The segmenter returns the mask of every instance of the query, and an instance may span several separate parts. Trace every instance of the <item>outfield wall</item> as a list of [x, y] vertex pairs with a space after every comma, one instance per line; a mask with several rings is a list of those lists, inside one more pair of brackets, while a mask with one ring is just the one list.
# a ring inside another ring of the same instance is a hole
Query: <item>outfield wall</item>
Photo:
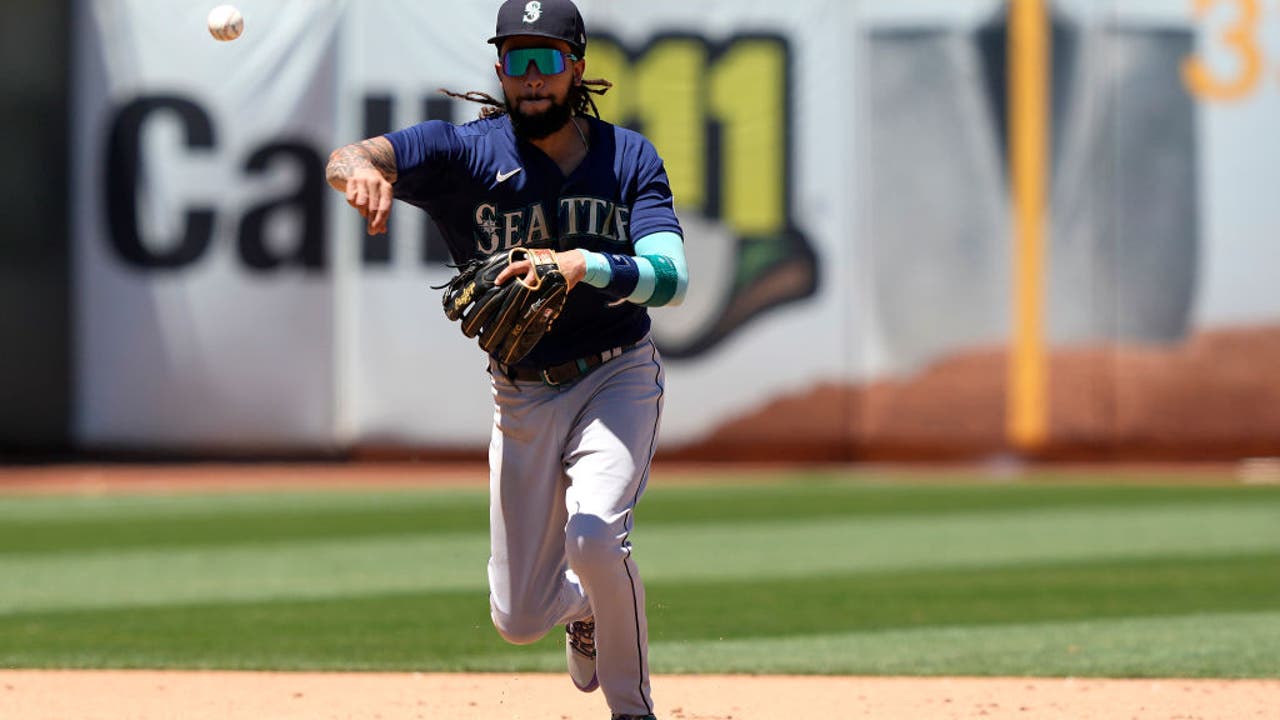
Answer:
[[[217, 44], [203, 30], [207, 4], [186, 0], [81, 0], [75, 7], [71, 166], [75, 328], [73, 440], [77, 448], [174, 452], [453, 451], [485, 448], [492, 414], [482, 356], [439, 312], [437, 286], [450, 275], [441, 241], [420, 212], [398, 203], [389, 236], [365, 237], [360, 219], [323, 181], [324, 158], [336, 146], [427, 118], [467, 121], [477, 107], [439, 95], [436, 88], [495, 91], [491, 3], [436, 3], [413, 0], [244, 0], [245, 36]], [[693, 278], [685, 306], [655, 311], [655, 334], [669, 361], [663, 444], [672, 454], [827, 458], [982, 455], [1009, 449], [1007, 404], [1016, 236], [1011, 222], [1009, 28], [1002, 2], [928, 2], [580, 1], [591, 34], [587, 72], [617, 84], [599, 104], [606, 119], [643, 129], [668, 162]], [[1045, 255], [1036, 288], [1042, 299], [1045, 442], [1037, 452], [1214, 456], [1280, 454], [1280, 207], [1271, 198], [1280, 180], [1280, 10], [1267, 6], [1252, 20], [1245, 0], [1205, 3], [1071, 1], [1057, 3], [1044, 22], [1051, 45], [1047, 98]]]

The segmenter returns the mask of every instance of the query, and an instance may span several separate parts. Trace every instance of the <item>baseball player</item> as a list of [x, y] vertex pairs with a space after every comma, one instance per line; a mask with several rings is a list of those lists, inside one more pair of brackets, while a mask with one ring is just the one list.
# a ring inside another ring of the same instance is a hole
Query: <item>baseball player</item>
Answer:
[[[432, 120], [340, 148], [330, 156], [327, 179], [366, 220], [369, 234], [385, 232], [393, 197], [426, 210], [440, 227], [456, 264], [521, 247], [550, 249], [568, 288], [561, 314], [526, 356], [510, 364], [488, 357], [495, 411], [489, 455], [491, 556], [488, 565], [492, 619], [500, 635], [513, 644], [533, 643], [554, 627], [565, 625], [569, 674], [580, 691], [601, 688], [614, 720], [652, 720], [644, 590], [629, 541], [636, 506], [646, 487], [665, 393], [663, 364], [650, 337], [648, 307], [680, 303], [688, 286], [683, 240], [663, 162], [649, 141], [637, 133], [600, 120], [591, 95], [608, 89], [607, 80], [584, 80], [587, 40], [582, 16], [570, 0], [508, 0], [499, 7], [494, 37], [503, 101], [475, 91], [458, 96], [484, 103], [481, 119], [461, 125]], [[532, 264], [513, 253], [511, 263], [495, 280], [498, 285], [524, 279]]]

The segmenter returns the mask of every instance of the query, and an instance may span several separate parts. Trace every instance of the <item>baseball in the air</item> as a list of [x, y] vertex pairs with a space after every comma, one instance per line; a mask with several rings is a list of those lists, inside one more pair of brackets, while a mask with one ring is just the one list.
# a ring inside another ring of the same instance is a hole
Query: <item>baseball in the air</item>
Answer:
[[243, 31], [244, 25], [244, 18], [238, 9], [232, 5], [220, 5], [211, 10], [207, 18], [208, 30], [213, 37], [220, 41], [231, 41], [239, 37]]

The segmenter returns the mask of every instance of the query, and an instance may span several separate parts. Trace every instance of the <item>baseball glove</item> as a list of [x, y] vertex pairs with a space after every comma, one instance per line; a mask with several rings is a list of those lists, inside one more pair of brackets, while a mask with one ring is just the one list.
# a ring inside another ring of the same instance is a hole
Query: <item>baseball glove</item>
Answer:
[[[567, 296], [567, 284], [557, 265], [553, 250], [518, 247], [509, 251], [474, 260], [460, 267], [457, 275], [445, 286], [442, 301], [445, 314], [451, 321], [459, 321], [465, 337], [478, 337], [480, 347], [504, 364], [513, 364], [524, 358], [550, 328], [562, 310]], [[511, 264], [527, 257], [534, 269], [524, 277], [512, 278], [500, 286], [494, 283], [498, 275]]]

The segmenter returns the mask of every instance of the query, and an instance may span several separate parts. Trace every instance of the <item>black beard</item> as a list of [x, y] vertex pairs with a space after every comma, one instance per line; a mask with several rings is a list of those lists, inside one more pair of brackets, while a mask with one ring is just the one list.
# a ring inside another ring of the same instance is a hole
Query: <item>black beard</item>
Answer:
[[562, 103], [551, 98], [551, 107], [540, 113], [531, 115], [523, 113], [507, 99], [506, 105], [515, 133], [519, 137], [530, 140], [539, 140], [547, 137], [564, 127], [570, 120], [572, 113], [567, 101]]

